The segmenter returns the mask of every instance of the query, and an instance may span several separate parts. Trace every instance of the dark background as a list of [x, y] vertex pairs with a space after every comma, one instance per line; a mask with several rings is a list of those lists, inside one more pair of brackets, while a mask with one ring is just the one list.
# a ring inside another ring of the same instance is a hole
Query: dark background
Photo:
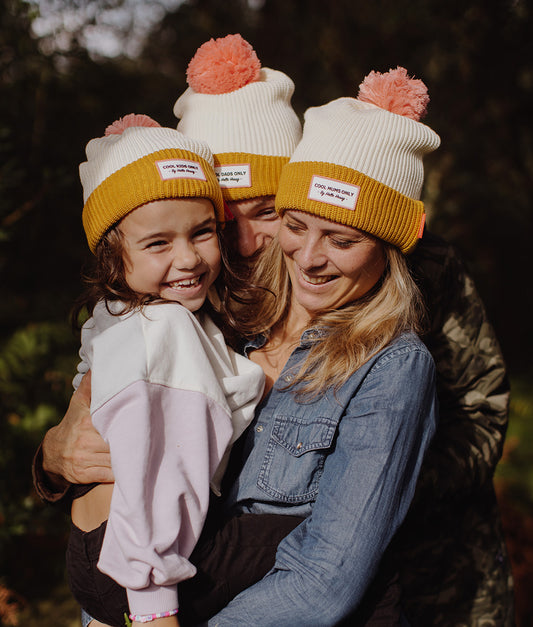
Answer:
[[[32, 491], [28, 471], [33, 453], [46, 428], [62, 417], [71, 392], [70, 381], [76, 361], [77, 341], [68, 327], [68, 312], [80, 289], [80, 269], [89, 255], [81, 224], [82, 200], [77, 168], [84, 157], [84, 145], [116, 118], [130, 112], [150, 114], [163, 125], [176, 126], [172, 105], [185, 88], [185, 68], [198, 47], [210, 38], [239, 32], [253, 45], [263, 65], [284, 71], [297, 83], [292, 105], [302, 117], [306, 108], [342, 96], [356, 96], [359, 83], [370, 70], [386, 71], [399, 65], [427, 84], [431, 100], [426, 123], [442, 136], [441, 148], [426, 159], [426, 185], [424, 195], [431, 229], [457, 245], [465, 257], [500, 339], [513, 384], [513, 412], [504, 465], [499, 485], [509, 537], [521, 545], [514, 569], [521, 586], [533, 586], [533, 504], [531, 353], [533, 349], [531, 255], [533, 208], [533, 14], [530, 0], [408, 0], [331, 0], [327, 2], [315, 0], [188, 0], [158, 21], [135, 57], [121, 55], [110, 59], [86, 50], [83, 35], [105, 10], [129, 3], [119, 0], [86, 1], [48, 0], [59, 14], [66, 8], [95, 6], [97, 16], [69, 32], [68, 44], [59, 49], [52, 38], [37, 39], [30, 27], [39, 12], [35, 5], [19, 0], [0, 0], [0, 354], [0, 625], [10, 624], [20, 609], [38, 615], [41, 626], [47, 624], [46, 610], [34, 605], [52, 594], [62, 580], [62, 548], [65, 518], [50, 508], [42, 508]], [[533, 616], [524, 596], [520, 608], [522, 625], [533, 625]], [[121, 35], [127, 39], [129, 26], [124, 24]]]

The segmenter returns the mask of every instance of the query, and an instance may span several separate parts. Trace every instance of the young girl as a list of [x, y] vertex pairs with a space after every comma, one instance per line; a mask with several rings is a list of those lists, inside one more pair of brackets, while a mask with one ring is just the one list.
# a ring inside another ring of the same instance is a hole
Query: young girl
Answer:
[[83, 325], [80, 372], [74, 386], [89, 369], [91, 374], [91, 413], [94, 425], [110, 446], [115, 483], [83, 486], [72, 494], [72, 528], [67, 551], [67, 569], [72, 590], [79, 603], [93, 618], [111, 625], [123, 625], [124, 602], [118, 602], [116, 582], [125, 588], [133, 625], [150, 621], [177, 626], [177, 582], [193, 577], [195, 569], [188, 559], [199, 537], [209, 503], [209, 484], [217, 493], [230, 446], [250, 422], [263, 389], [262, 369], [229, 349], [209, 313], [225, 321], [232, 303], [231, 280], [222, 263], [216, 224], [224, 219], [222, 195], [213, 170], [212, 156], [207, 146], [172, 129], [162, 128], [150, 118], [131, 114], [109, 126], [104, 137], [89, 141], [80, 173], [84, 194], [83, 223], [90, 248], [96, 257], [95, 270], [80, 306], [86, 306], [92, 317]]

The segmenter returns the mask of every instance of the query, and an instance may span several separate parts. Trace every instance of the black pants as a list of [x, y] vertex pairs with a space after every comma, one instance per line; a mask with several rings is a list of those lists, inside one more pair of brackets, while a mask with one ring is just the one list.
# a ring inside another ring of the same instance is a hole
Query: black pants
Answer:
[[[207, 525], [189, 560], [198, 568], [194, 578], [179, 583], [179, 620], [181, 626], [193, 625], [208, 619], [224, 607], [240, 592], [262, 578], [274, 565], [276, 550], [280, 541], [303, 520], [298, 517], [290, 516], [246, 514], [229, 520], [215, 532], [212, 525]], [[100, 527], [85, 533], [72, 524], [67, 549], [66, 558], [69, 583], [73, 595], [83, 609], [99, 621], [118, 627], [124, 627], [124, 614], [129, 612], [125, 589], [108, 576], [100, 572], [97, 566], [106, 527], [105, 521]]]
[[[198, 568], [196, 576], [179, 584], [179, 621], [181, 626], [186, 627], [205, 621], [224, 607], [240, 592], [260, 580], [274, 565], [277, 546], [303, 519], [295, 516], [245, 514], [228, 520], [222, 527], [217, 528], [216, 521], [212, 516], [189, 560]], [[98, 570], [96, 565], [99, 558], [106, 526], [105, 521], [100, 527], [85, 533], [72, 524], [67, 550], [67, 573], [73, 595], [83, 609], [96, 619], [115, 627], [124, 627], [124, 615], [129, 613], [126, 590], [112, 579]], [[381, 568], [357, 612], [342, 623], [343, 627], [393, 627], [399, 623], [399, 588], [396, 575]]]

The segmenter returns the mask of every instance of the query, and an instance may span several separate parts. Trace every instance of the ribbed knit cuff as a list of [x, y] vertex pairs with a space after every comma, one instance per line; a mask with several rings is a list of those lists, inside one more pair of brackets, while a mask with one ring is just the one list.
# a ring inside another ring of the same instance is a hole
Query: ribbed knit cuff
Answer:
[[127, 589], [127, 594], [130, 611], [131, 614], [140, 615], [145, 615], [175, 610], [178, 606], [178, 601], [177, 584], [162, 586], [152, 584], [147, 587], [137, 590]]
[[289, 161], [289, 157], [235, 152], [219, 153], [214, 155], [215, 169], [224, 200], [229, 202], [274, 195], [276, 194], [283, 166]]
[[332, 163], [308, 161], [296, 162], [287, 163], [282, 172], [275, 203], [277, 212], [281, 215], [287, 210], [300, 210], [348, 226], [360, 229], [388, 242], [397, 247], [405, 254], [411, 252], [422, 234], [425, 218], [424, 206], [422, 202], [408, 197], [358, 171]]
[[[217, 180], [211, 165], [199, 156], [189, 151], [168, 148], [145, 155], [110, 174], [95, 188], [86, 201], [82, 216], [83, 223], [90, 249], [93, 253], [99, 241], [108, 229], [135, 208], [152, 201], [176, 198], [206, 198], [212, 201], [218, 221], [224, 221], [223, 197]], [[173, 159], [193, 163], [192, 171], [196, 172], [195, 176], [189, 175], [185, 166], [185, 174], [163, 178], [157, 164], [172, 163]]]

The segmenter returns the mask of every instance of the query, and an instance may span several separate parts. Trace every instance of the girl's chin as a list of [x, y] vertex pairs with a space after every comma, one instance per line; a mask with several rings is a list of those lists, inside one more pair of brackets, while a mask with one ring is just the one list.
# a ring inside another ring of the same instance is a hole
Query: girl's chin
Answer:
[[206, 291], [202, 289], [201, 293], [193, 294], [184, 294], [177, 290], [169, 288], [162, 291], [160, 295], [163, 298], [168, 301], [172, 301], [180, 304], [187, 309], [192, 312], [199, 310], [205, 302], [207, 295]]

